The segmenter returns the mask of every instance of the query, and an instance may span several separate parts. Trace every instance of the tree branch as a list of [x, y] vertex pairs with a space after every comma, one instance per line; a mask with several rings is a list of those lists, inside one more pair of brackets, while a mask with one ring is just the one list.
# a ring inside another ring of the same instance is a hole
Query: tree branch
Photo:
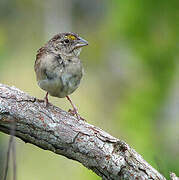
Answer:
[[170, 173], [170, 176], [171, 180], [179, 180], [179, 179], [176, 175], [175, 173]]
[[83, 121], [79, 121], [68, 113], [50, 104], [47, 108], [44, 107], [44, 103], [37, 99], [32, 97], [16, 88], [0, 84], [0, 131], [8, 134], [10, 133], [11, 123], [15, 121], [16, 125], [16, 129], [15, 136], [18, 137], [24, 141], [35, 145], [43, 149], [53, 151], [54, 153], [62, 155], [70, 159], [80, 162], [86, 167], [90, 169], [105, 180], [113, 180], [126, 179], [130, 180], [135, 179], [142, 179], [165, 180], [165, 178], [151, 166], [133, 149], [123, 141], [113, 137], [107, 133], [100, 129]]

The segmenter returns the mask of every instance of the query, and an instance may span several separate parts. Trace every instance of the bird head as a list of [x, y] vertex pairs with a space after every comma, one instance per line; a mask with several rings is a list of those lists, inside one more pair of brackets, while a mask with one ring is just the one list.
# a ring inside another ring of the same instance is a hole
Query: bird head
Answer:
[[56, 35], [47, 43], [50, 50], [51, 51], [57, 55], [60, 55], [66, 57], [77, 57], [79, 56], [82, 49], [82, 47], [87, 46], [88, 44], [88, 42], [76, 34], [74, 33], [68, 32], [70, 33], [60, 33]]

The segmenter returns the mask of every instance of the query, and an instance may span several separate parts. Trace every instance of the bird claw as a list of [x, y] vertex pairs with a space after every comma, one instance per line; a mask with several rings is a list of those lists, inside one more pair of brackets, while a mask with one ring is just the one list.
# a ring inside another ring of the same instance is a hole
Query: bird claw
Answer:
[[47, 92], [45, 97], [43, 98], [45, 99], [40, 99], [37, 101], [41, 102], [44, 102], [45, 107], [47, 107], [49, 105], [48, 96], [48, 92]]
[[39, 102], [43, 102], [45, 107], [47, 107], [49, 104], [50, 103], [45, 100], [47, 99], [38, 99]]
[[78, 120], [87, 121], [85, 119], [80, 116], [76, 109], [71, 110], [73, 109], [69, 109], [68, 112], [73, 116], [77, 115], [76, 116]]

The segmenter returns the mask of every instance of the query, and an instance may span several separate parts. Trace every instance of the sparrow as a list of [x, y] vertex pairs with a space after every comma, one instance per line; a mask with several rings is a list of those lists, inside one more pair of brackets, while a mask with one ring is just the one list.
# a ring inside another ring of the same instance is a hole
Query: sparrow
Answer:
[[73, 103], [69, 96], [71, 94], [77, 89], [80, 83], [81, 79], [83, 75], [83, 67], [81, 62], [79, 58], [80, 53], [83, 47], [88, 45], [88, 42], [75, 33], [69, 32], [67, 33], [60, 33], [56, 35], [51, 39], [42, 47], [37, 51], [36, 59], [34, 67], [36, 75], [37, 82], [39, 87], [45, 91], [46, 91], [46, 95], [44, 99], [46, 108], [49, 102], [48, 99], [48, 94], [55, 97], [62, 98], [66, 97], [72, 106], [73, 110], [69, 110], [72, 114], [77, 116], [78, 120], [82, 119], [78, 113], [78, 111], [76, 107]]

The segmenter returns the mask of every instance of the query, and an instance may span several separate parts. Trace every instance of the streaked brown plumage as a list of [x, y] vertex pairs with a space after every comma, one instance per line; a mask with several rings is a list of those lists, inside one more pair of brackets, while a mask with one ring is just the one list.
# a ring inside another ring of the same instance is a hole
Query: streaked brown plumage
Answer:
[[78, 56], [80, 55], [81, 49], [84, 46], [88, 45], [87, 41], [86, 41], [74, 33], [59, 33], [46, 43], [43, 47], [38, 50], [34, 67], [38, 84], [41, 88], [47, 92], [46, 97], [46, 106], [48, 103], [48, 92], [52, 96], [62, 98], [67, 97], [73, 107], [73, 113], [77, 115], [78, 119], [80, 119], [76, 108], [73, 104], [68, 95], [74, 92], [78, 87], [83, 74], [83, 67], [81, 62]]

